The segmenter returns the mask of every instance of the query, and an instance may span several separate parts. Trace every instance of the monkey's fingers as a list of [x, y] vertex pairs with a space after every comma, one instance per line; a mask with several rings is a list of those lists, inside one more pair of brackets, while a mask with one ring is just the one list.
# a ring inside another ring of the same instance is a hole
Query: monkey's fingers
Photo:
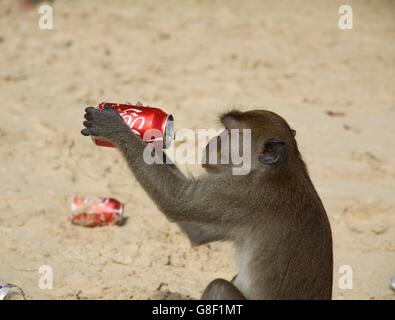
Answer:
[[99, 112], [99, 110], [91, 106], [90, 106], [86, 108], [85, 111], [87, 114], [90, 114]]
[[97, 137], [99, 136], [99, 132], [95, 129], [91, 128], [86, 128], [81, 130], [81, 134], [85, 136], [92, 136]]
[[92, 120], [93, 118], [92, 114], [88, 113], [85, 113], [84, 118], [87, 120]]
[[87, 128], [81, 130], [81, 134], [85, 136], [90, 136], [90, 132], [89, 129], [85, 129]]
[[90, 128], [94, 125], [89, 121], [84, 121], [83, 124], [86, 128]]

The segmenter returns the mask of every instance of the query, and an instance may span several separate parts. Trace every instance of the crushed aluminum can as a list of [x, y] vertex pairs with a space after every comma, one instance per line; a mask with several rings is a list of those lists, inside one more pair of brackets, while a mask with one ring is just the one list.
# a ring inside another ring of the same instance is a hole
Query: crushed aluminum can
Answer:
[[71, 219], [72, 224], [88, 227], [94, 227], [114, 224], [117, 225], [122, 225], [124, 221], [124, 205], [114, 198], [98, 197], [74, 197], [71, 202], [71, 210], [72, 214]]
[[4, 284], [0, 284], [0, 300], [26, 300], [26, 298], [25, 294], [21, 288], [15, 285], [14, 285], [6, 283]]

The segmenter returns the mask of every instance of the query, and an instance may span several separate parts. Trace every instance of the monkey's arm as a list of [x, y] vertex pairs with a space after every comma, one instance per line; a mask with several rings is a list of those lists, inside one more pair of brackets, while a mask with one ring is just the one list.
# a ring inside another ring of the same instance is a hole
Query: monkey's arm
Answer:
[[[192, 246], [198, 246], [206, 244], [214, 241], [218, 241], [223, 240], [223, 236], [221, 234], [218, 229], [214, 232], [209, 230], [208, 226], [199, 225], [195, 223], [187, 222], [179, 222], [178, 225], [182, 231], [188, 238]], [[158, 151], [158, 155], [163, 161], [164, 165], [182, 180], [186, 180], [185, 175], [177, 168], [175, 164], [168, 159], [166, 153], [162, 151]]]
[[114, 143], [124, 156], [131, 170], [141, 185], [150, 197], [172, 222], [193, 222], [207, 224], [217, 222], [224, 214], [223, 210], [228, 205], [220, 203], [228, 198], [217, 194], [226, 188], [225, 184], [221, 189], [221, 181], [213, 181], [217, 178], [209, 176], [199, 179], [188, 179], [173, 165], [167, 165], [157, 164], [149, 165], [144, 161], [143, 154], [145, 148], [152, 148], [146, 145], [135, 135], [129, 132], [119, 133], [110, 141]]
[[[178, 225], [182, 231], [188, 238], [192, 246], [197, 246], [209, 243], [214, 241], [218, 241], [223, 239], [220, 232], [218, 230], [215, 232], [210, 232], [207, 226], [199, 225], [195, 223], [189, 222], [177, 222]], [[172, 172], [175, 176], [184, 181], [188, 180], [183, 173], [177, 168], [177, 166], [168, 159], [166, 153], [161, 150], [157, 150], [159, 158], [163, 160], [163, 166], [166, 166], [168, 170]]]
[[[212, 175], [199, 179], [186, 179], [179, 170], [165, 165], [150, 165], [145, 162], [143, 156], [145, 148], [153, 148], [143, 143], [141, 139], [132, 133], [130, 129], [116, 112], [111, 108], [100, 110], [91, 107], [86, 109], [84, 126], [87, 127], [80, 132], [84, 135], [90, 135], [104, 139], [116, 145], [123, 155], [136, 178], [151, 198], [170, 220], [177, 222], [192, 222], [200, 224], [216, 224], [224, 222], [236, 210], [239, 202], [231, 196], [225, 194], [228, 185], [228, 181], [221, 181], [221, 177]], [[228, 207], [232, 208], [231, 212], [226, 212]]]
[[[214, 232], [209, 230], [208, 226], [199, 225], [195, 223], [187, 222], [179, 222], [178, 225], [182, 231], [188, 238], [192, 246], [198, 246], [206, 244], [214, 241], [218, 241], [223, 240], [223, 236], [218, 229]], [[185, 180], [186, 178], [184, 174], [168, 159], [165, 152], [161, 151], [161, 155], [160, 153], [159, 156], [163, 161], [166, 166], [176, 175], [181, 179]]]
[[212, 242], [217, 241], [224, 240], [224, 236], [217, 230], [216, 232], [210, 232], [207, 227], [188, 222], [179, 222], [178, 224], [180, 228], [187, 236], [192, 246], [198, 246], [206, 244]]

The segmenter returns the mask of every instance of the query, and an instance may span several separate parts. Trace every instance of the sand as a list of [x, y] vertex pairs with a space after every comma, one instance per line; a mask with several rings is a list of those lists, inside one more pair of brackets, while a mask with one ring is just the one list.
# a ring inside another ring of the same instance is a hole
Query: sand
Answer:
[[[337, 26], [341, 1], [164, 1], [57, 1], [53, 2], [54, 30], [40, 30], [37, 25], [39, 16], [37, 9], [23, 10], [12, 0], [2, 0], [0, 5], [0, 99], [2, 103], [0, 129], [0, 282], [11, 282], [23, 288], [29, 299], [195, 299], [212, 279], [219, 277], [231, 279], [236, 272], [232, 248], [229, 244], [219, 242], [193, 249], [177, 226], [167, 221], [134, 179], [117, 150], [97, 147], [87, 138], [80, 135], [84, 107], [106, 100], [115, 102], [138, 101], [163, 108], [174, 115], [176, 128], [217, 128], [216, 115], [232, 107], [246, 110], [259, 108], [272, 110], [285, 117], [297, 132], [297, 139], [315, 185], [327, 210], [333, 231], [334, 245], [334, 299], [395, 299], [395, 293], [389, 289], [389, 278], [395, 274], [395, 86], [395, 1], [348, 1], [354, 9], [354, 29], [341, 31]], [[126, 204], [127, 223], [123, 227], [111, 226], [91, 229], [70, 225], [69, 202], [73, 195], [114, 196]], [[53, 289], [39, 288], [39, 267], [48, 264], [53, 270]], [[350, 265], [353, 271], [352, 289], [340, 289], [341, 265]], [[203, 172], [195, 165], [183, 165], [182, 170], [189, 175]]]

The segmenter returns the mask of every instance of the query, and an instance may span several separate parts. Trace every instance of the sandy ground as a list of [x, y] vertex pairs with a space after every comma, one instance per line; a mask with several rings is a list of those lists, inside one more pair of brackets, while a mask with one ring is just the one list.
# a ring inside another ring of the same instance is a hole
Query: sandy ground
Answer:
[[[334, 276], [334, 299], [395, 299], [395, 293], [389, 289], [389, 278], [395, 274], [395, 75], [395, 1], [348, 1], [354, 9], [354, 30], [342, 31], [337, 26], [341, 1], [161, 1], [64, 1], [54, 1], [54, 31], [39, 30], [37, 9], [21, 11], [13, 0], [2, 0], [0, 4], [0, 85], [1, 112], [0, 131], [0, 282], [10, 282], [23, 287], [29, 299], [101, 299], [163, 299], [198, 298], [207, 283], [216, 277], [232, 278], [236, 271], [230, 245], [217, 243], [193, 249], [176, 226], [168, 222], [139, 186], [116, 150], [97, 147], [80, 134], [84, 106], [95, 104], [104, 100], [117, 102], [138, 101], [163, 108], [175, 116], [177, 129], [216, 127], [215, 114], [234, 106], [244, 110], [263, 107], [283, 115], [297, 131], [297, 138], [314, 182], [328, 212], [333, 230], [335, 263]], [[99, 195], [116, 197], [126, 203], [127, 225], [91, 229], [70, 225], [68, 202], [72, 195]], [[38, 287], [40, 265], [50, 265], [54, 272], [53, 290], [43, 290]], [[353, 270], [353, 290], [341, 290], [338, 285], [341, 265], [350, 265]], [[183, 166], [185, 173], [197, 174], [202, 171], [195, 166]], [[343, 112], [343, 116], [328, 116], [327, 110]]]

